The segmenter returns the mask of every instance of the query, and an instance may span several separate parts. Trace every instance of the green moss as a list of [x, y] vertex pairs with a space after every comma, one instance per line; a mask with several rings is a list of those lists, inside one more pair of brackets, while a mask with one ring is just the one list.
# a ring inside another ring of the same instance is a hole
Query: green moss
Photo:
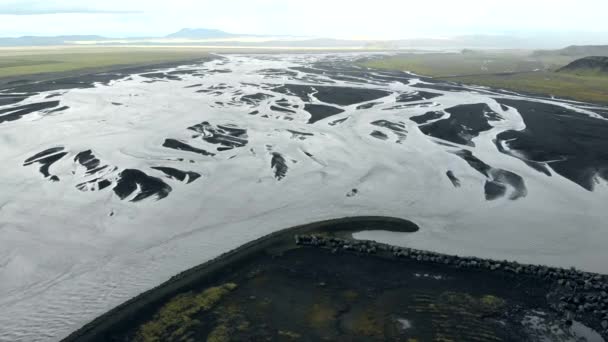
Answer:
[[221, 325], [216, 326], [212, 332], [207, 336], [207, 342], [226, 342], [230, 341], [230, 337], [229, 330], [227, 326], [223, 324], [219, 324]]
[[301, 338], [301, 335], [295, 332], [289, 331], [281, 330], [278, 332], [279, 336], [285, 337], [292, 340], [296, 340]]
[[372, 337], [376, 339], [385, 339], [384, 328], [385, 323], [382, 316], [378, 312], [374, 312], [370, 310], [361, 313], [356, 317], [353, 325], [355, 333], [362, 336]]
[[482, 297], [481, 298], [480, 302], [482, 307], [487, 310], [496, 310], [500, 309], [505, 305], [505, 301], [502, 299], [498, 297], [491, 295], [486, 295]]
[[491, 295], [485, 295], [481, 297], [475, 297], [465, 293], [447, 292], [441, 295], [439, 299], [439, 305], [446, 309], [450, 308], [463, 311], [475, 315], [499, 314], [505, 305], [505, 301], [498, 297]]
[[327, 327], [331, 325], [334, 321], [337, 313], [335, 309], [327, 303], [314, 303], [310, 308], [308, 314], [308, 320], [311, 327], [318, 329], [322, 329]]
[[353, 302], [355, 301], [359, 298], [359, 294], [356, 292], [352, 290], [344, 290], [346, 291], [342, 292], [342, 297], [348, 302]]
[[214, 307], [223, 297], [238, 286], [233, 283], [228, 283], [223, 285], [209, 288], [200, 293], [196, 293], [190, 292], [178, 295], [165, 304], [154, 316], [152, 320], [142, 325], [137, 332], [135, 340], [144, 342], [165, 341], [187, 341], [189, 337], [188, 332], [194, 327], [201, 323], [192, 317], [202, 312], [208, 311]]
[[244, 314], [242, 309], [238, 303], [233, 302], [233, 298], [229, 298], [220, 305], [217, 305], [213, 312], [213, 313], [216, 318], [216, 326], [207, 337], [207, 341], [214, 342], [220, 342], [232, 340], [239, 340], [241, 335], [249, 330], [251, 325]]

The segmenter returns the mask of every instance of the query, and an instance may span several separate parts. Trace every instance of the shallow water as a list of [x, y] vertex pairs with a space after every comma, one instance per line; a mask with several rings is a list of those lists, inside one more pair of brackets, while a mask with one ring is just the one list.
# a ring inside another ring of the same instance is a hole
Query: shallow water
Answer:
[[[495, 93], [486, 89], [446, 86], [405, 74], [369, 72], [344, 66], [358, 55], [335, 55], [229, 56], [214, 61], [159, 71], [147, 76], [133, 75], [88, 89], [55, 90], [29, 95], [23, 102], [0, 106], [0, 161], [0, 341], [55, 341], [111, 308], [189, 268], [278, 229], [324, 219], [357, 215], [383, 215], [401, 217], [414, 221], [422, 228], [417, 233], [357, 235], [366, 238], [446, 253], [569, 266], [606, 273], [607, 214], [608, 188], [600, 173], [589, 173], [596, 185], [592, 192], [574, 181], [587, 171], [570, 165], [571, 178], [552, 171], [550, 162], [539, 163], [553, 172], [549, 176], [524, 162], [526, 151], [499, 150], [493, 141], [500, 132], [527, 128], [518, 108], [501, 105], [494, 98], [521, 99], [518, 95]], [[426, 125], [450, 119], [453, 106], [481, 104], [485, 107], [453, 125], [438, 124], [424, 131], [409, 118], [443, 110], [445, 116], [427, 121]], [[590, 119], [599, 130], [608, 122], [594, 113], [594, 107], [550, 100], [531, 100], [563, 107], [572, 116]], [[44, 102], [47, 96], [55, 95], [56, 107], [29, 111], [17, 107]], [[305, 105], [322, 105], [340, 109], [324, 112], [313, 120]], [[56, 149], [24, 166], [25, 160], [52, 148]], [[418, 90], [441, 95], [427, 100]], [[470, 151], [476, 159], [465, 159], [462, 150]], [[353, 88], [343, 92], [326, 86]], [[446, 173], [451, 170], [459, 186]], [[285, 84], [308, 85], [283, 88]]]

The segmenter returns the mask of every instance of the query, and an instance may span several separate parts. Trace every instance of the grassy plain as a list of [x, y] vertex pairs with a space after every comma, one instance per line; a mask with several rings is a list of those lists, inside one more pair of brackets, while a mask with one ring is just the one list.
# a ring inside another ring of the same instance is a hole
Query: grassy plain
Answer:
[[163, 63], [184, 60], [189, 60], [209, 55], [206, 50], [198, 48], [160, 48], [106, 47], [76, 47], [36, 48], [0, 48], [0, 78], [23, 76], [41, 74], [63, 73], [65, 72], [95, 70], [119, 66], [128, 66]]
[[508, 75], [485, 75], [456, 77], [451, 80], [463, 83], [482, 85], [516, 91], [520, 91], [545, 95], [550, 95], [562, 98], [567, 98], [587, 102], [608, 104], [608, 77], [603, 76], [590, 76], [553, 72], [549, 71], [547, 72], [540, 72], [524, 73]]
[[409, 71], [421, 75], [434, 77], [438, 79], [531, 93], [554, 96], [589, 102], [602, 103], [608, 103], [608, 77], [600, 75], [587, 75], [567, 73], [559, 73], [554, 71], [580, 57], [574, 56], [549, 55], [535, 56], [525, 51], [491, 52], [473, 51], [465, 53], [438, 53], [402, 54], [363, 61], [362, 66], [381, 69]]

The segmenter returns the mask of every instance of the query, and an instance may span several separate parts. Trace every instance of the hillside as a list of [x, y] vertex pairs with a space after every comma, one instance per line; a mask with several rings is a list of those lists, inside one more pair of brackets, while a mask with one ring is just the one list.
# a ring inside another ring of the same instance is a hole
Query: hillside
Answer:
[[[407, 70], [419, 75], [429, 76], [447, 81], [458, 82], [547, 96], [553, 96], [595, 103], [608, 103], [608, 78], [605, 73], [598, 74], [598, 69], [588, 68], [587, 72], [555, 72], [561, 68], [576, 60], [577, 57], [554, 55], [531, 56], [525, 53], [507, 52], [501, 53], [477, 50], [468, 50], [463, 53], [413, 53], [388, 56], [358, 61], [360, 65], [366, 67], [390, 70]], [[581, 58], [586, 56], [577, 56]]]
[[589, 75], [608, 75], [608, 57], [602, 56], [591, 56], [578, 59], [563, 67], [556, 71], [563, 72], [580, 74]]
[[215, 29], [198, 28], [194, 29], [188, 28], [184, 28], [179, 31], [172, 34], [167, 35], [166, 38], [175, 38], [198, 39], [204, 39], [225, 38], [238, 36], [242, 36]]
[[608, 45], [572, 45], [565, 48], [556, 50], [539, 50], [534, 53], [535, 56], [545, 56], [549, 55], [566, 56], [580, 57], [581, 56], [608, 56]]
[[38, 36], [26, 36], [14, 38], [6, 38], [0, 37], [0, 46], [42, 46], [65, 45], [70, 44], [75, 41], [98, 41], [108, 39], [102, 36], [92, 35], [71, 35], [69, 36], [52, 36], [48, 37]]

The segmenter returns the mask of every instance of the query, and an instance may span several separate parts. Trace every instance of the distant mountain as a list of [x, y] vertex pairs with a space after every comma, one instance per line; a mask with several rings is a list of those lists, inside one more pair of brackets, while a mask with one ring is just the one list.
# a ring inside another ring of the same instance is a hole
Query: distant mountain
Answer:
[[578, 46], [572, 45], [574, 46], [569, 46], [559, 51], [562, 55], [571, 56], [578, 56], [582, 55], [593, 56], [608, 56], [608, 45], [590, 45]]
[[90, 44], [105, 45], [164, 45], [168, 46], [182, 44], [179, 40], [190, 39], [188, 44], [199, 45], [206, 45], [210, 43], [204, 40], [214, 39], [214, 46], [272, 47], [300, 47], [382, 49], [386, 50], [401, 49], [445, 49], [449, 50], [476, 49], [548, 49], [536, 51], [537, 55], [562, 55], [577, 58], [587, 56], [608, 56], [608, 45], [594, 45], [572, 46], [558, 50], [552, 50], [576, 42], [584, 44], [591, 39], [595, 42], [602, 42], [606, 39], [590, 35], [587, 39], [580, 35], [574, 36], [568, 35], [564, 37], [553, 34], [537, 35], [508, 35], [471, 35], [449, 36], [438, 38], [422, 38], [387, 40], [354, 40], [319, 37], [287, 36], [247, 34], [236, 34], [216, 29], [202, 28], [185, 28], [163, 37], [135, 37], [109, 38], [96, 35], [69, 35], [52, 37], [30, 36], [15, 38], [0, 38], [0, 46], [30, 46], [75, 45], [75, 41], [86, 41]]
[[184, 28], [177, 32], [167, 35], [166, 38], [172, 38], [195, 39], [204, 39], [227, 38], [239, 36], [246, 36], [229, 33], [221, 30], [214, 29], [200, 28], [190, 29], [192, 28]]
[[26, 36], [15, 38], [0, 38], [0, 46], [40, 46], [61, 45], [65, 45], [71, 42], [76, 41], [95, 41], [106, 40], [107, 38], [101, 36], [93, 35], [71, 35], [67, 36], [55, 36], [51, 37], [35, 36]]
[[560, 68], [557, 72], [564, 72], [580, 74], [593, 75], [604, 75], [608, 76], [608, 57], [604, 56], [591, 56], [589, 57], [582, 58], [574, 61], [564, 67]]
[[565, 48], [557, 50], [546, 50], [536, 51], [535, 54], [539, 56], [546, 55], [551, 55], [570, 56], [574, 57], [581, 56], [608, 56], [608, 45], [572, 45]]

